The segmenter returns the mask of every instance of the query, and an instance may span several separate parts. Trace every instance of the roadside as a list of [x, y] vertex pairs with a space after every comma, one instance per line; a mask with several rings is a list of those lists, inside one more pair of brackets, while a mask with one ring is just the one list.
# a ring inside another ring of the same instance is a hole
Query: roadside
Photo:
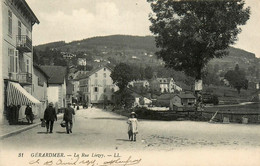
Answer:
[[2, 140], [1, 141], [3, 149], [14, 150], [18, 148], [25, 150], [37, 149], [48, 150], [64, 150], [66, 149], [78, 151], [86, 151], [99, 152], [100, 150], [119, 151], [129, 151], [134, 152], [139, 150], [142, 151], [168, 151], [192, 149], [228, 149], [232, 150], [237, 149], [259, 149], [260, 145], [259, 141], [260, 135], [259, 131], [260, 125], [223, 124], [203, 122], [185, 121], [171, 121], [139, 120], [138, 127], [138, 133], [136, 142], [129, 141], [127, 133], [128, 127], [127, 122], [127, 117], [120, 116], [116, 114], [93, 107], [94, 108], [83, 109], [76, 112], [75, 120], [73, 124], [73, 133], [67, 134], [65, 129], [60, 126], [59, 121], [54, 124], [54, 130], [53, 134], [46, 134], [46, 129], [39, 126]]
[[[0, 134], [0, 139], [6, 138], [11, 136], [22, 132], [33, 128], [39, 126], [41, 123], [40, 119], [42, 118], [38, 118], [34, 119], [34, 120], [33, 124], [28, 124], [27, 122], [23, 121], [22, 121], [18, 124], [17, 125], [13, 125], [5, 124], [1, 125], [0, 131], [1, 135]], [[63, 113], [59, 113], [58, 115], [57, 113], [57, 119], [62, 119], [63, 115]]]

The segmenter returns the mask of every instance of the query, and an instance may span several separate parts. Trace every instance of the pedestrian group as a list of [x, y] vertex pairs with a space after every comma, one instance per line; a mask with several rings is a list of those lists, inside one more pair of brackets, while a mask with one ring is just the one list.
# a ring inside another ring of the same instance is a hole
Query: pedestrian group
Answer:
[[[53, 108], [53, 103], [51, 102], [44, 112], [44, 119], [42, 119], [42, 127], [46, 127], [47, 130], [46, 133], [53, 133], [53, 129], [54, 121], [57, 121], [57, 116], [54, 106]], [[61, 122], [61, 126], [66, 128], [66, 130], [67, 134], [68, 134], [72, 133], [73, 121], [73, 116], [75, 115], [75, 111], [74, 110], [71, 106], [71, 103], [68, 103], [67, 108], [65, 108], [63, 117], [63, 121]], [[135, 112], [131, 112], [130, 116], [127, 121], [128, 127], [128, 136], [129, 140], [134, 141], [136, 141], [136, 136], [138, 133], [138, 124], [137, 115]], [[31, 113], [32, 111], [30, 107], [28, 105], [25, 112], [26, 116], [26, 120], [27, 118], [29, 124], [30, 120], [32, 123], [31, 117]]]

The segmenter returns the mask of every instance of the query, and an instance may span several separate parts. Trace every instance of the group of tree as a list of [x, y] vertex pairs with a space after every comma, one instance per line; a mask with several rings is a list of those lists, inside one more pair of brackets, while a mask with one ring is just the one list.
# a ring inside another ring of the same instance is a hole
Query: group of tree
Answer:
[[248, 89], [248, 80], [246, 79], [246, 75], [244, 70], [239, 68], [239, 65], [238, 64], [236, 65], [234, 70], [229, 70], [225, 75], [225, 79], [227, 79], [228, 80], [230, 85], [236, 89], [237, 89], [238, 93], [239, 94], [240, 94], [240, 90], [243, 88], [244, 89]]
[[213, 66], [214, 65], [209, 64], [204, 68], [202, 76], [203, 84], [206, 85], [214, 85], [218, 86], [222, 84], [219, 77], [218, 73], [219, 69], [219, 65], [217, 64]]
[[38, 64], [39, 65], [50, 65], [63, 66], [67, 66], [67, 62], [63, 57], [63, 56], [60, 51], [55, 49], [51, 49], [48, 47], [46, 47], [45, 50], [40, 50], [34, 49], [33, 51], [33, 55], [34, 63]]
[[247, 72], [247, 74], [251, 76], [257, 78], [255, 79], [259, 79], [260, 77], [260, 70], [259, 66], [258, 69], [255, 65], [253, 66], [249, 66]]

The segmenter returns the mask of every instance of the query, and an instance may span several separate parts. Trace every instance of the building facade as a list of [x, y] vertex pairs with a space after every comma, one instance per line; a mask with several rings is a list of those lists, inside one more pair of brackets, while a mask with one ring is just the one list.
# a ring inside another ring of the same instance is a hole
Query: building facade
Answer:
[[39, 117], [43, 117], [44, 111], [48, 105], [48, 98], [47, 94], [48, 82], [49, 76], [38, 66], [37, 65], [33, 65], [33, 72], [32, 76], [33, 80], [32, 89], [32, 95], [42, 103], [39, 105], [38, 106], [36, 112], [35, 110], [35, 115]]
[[101, 66], [87, 73], [85, 77], [80, 79], [79, 81], [80, 91], [81, 92], [83, 97], [83, 101], [94, 104], [107, 102], [112, 101], [112, 96], [114, 92], [118, 90], [117, 86], [113, 84], [113, 81], [110, 75], [112, 71], [109, 67], [105, 66]]
[[53, 102], [54, 106], [58, 109], [61, 108], [66, 107], [67, 103], [66, 100], [66, 96], [67, 72], [66, 67], [60, 66], [40, 66], [41, 69], [50, 77], [48, 81], [48, 86], [47, 90], [48, 102]]
[[[5, 110], [1, 114], [2, 118], [1, 119], [2, 123], [5, 119], [4, 116], [7, 112], [8, 103], [15, 103], [21, 106], [25, 104], [32, 104], [28, 95], [32, 95], [32, 81], [33, 65], [32, 32], [32, 28], [35, 23], [39, 24], [39, 21], [33, 12], [28, 5], [25, 0], [2, 0], [1, 3], [2, 21], [2, 25], [1, 50], [1, 57], [2, 61], [1, 68], [1, 76], [2, 74], [1, 83], [4, 86], [1, 86], [1, 110]], [[16, 93], [19, 93], [27, 99], [23, 99], [29, 102], [27, 103], [21, 103], [21, 99], [8, 98], [7, 94], [9, 93], [11, 95], [9, 97], [13, 96], [8, 92], [10, 82], [18, 83], [20, 84], [13, 84], [12, 88], [18, 88]], [[23, 91], [27, 94], [22, 95]], [[22, 90], [25, 88], [26, 92]], [[20, 86], [23, 88], [21, 90]]]
[[177, 89], [175, 88], [179, 88], [175, 83], [173, 79], [174, 78], [157, 78], [158, 81], [160, 85], [160, 92], [163, 93], [175, 93], [173, 92]]

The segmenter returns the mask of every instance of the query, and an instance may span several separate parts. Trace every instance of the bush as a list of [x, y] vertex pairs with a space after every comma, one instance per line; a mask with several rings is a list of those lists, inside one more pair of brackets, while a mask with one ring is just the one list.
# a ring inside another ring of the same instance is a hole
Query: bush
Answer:
[[153, 111], [146, 109], [148, 108], [142, 107], [136, 107], [132, 110], [137, 114], [138, 118], [148, 118], [152, 116], [153, 112]]
[[152, 104], [157, 107], [169, 107], [169, 101], [167, 100], [155, 100], [157, 101], [153, 101]]

